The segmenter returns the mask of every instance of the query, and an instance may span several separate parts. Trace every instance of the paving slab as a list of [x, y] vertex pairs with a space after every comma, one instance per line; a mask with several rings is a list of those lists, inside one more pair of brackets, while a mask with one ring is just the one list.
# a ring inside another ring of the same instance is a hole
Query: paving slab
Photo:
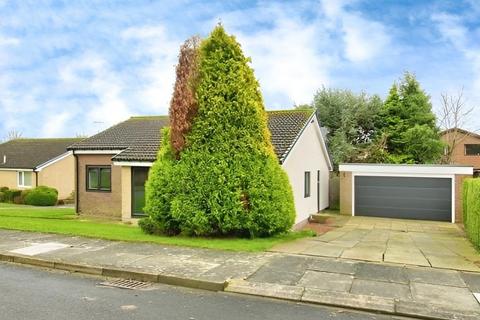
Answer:
[[354, 279], [351, 290], [350, 292], [354, 294], [367, 295], [388, 298], [407, 300], [411, 299], [410, 289], [408, 285], [397, 283], [379, 281], [358, 279]]
[[412, 301], [395, 301], [395, 313], [400, 315], [411, 316], [429, 319], [446, 320], [476, 320], [480, 319], [480, 312], [471, 311], [463, 310], [456, 310], [453, 305], [451, 309], [445, 306], [440, 306], [433, 304], [428, 304], [420, 303]]
[[480, 306], [470, 291], [466, 288], [455, 287], [412, 282], [410, 285], [413, 299], [417, 302], [427, 304], [432, 304], [449, 307], [451, 306], [457, 309], [467, 310], [480, 312]]
[[355, 247], [349, 249], [345, 249], [341, 255], [342, 259], [343, 258], [368, 261], [381, 262], [383, 261], [383, 255], [387, 246], [383, 243], [379, 242], [363, 242]]
[[310, 271], [306, 271], [305, 273], [298, 283], [299, 286], [331, 291], [336, 292], [348, 292], [352, 286], [353, 276], [349, 275], [333, 273], [326, 272]]
[[367, 310], [371, 311], [374, 310], [378, 312], [391, 313], [395, 313], [395, 307], [394, 300], [390, 298], [377, 297], [365, 295], [352, 294], [352, 293], [337, 292], [334, 294], [328, 291], [310, 288], [306, 288], [301, 299], [304, 302], [315, 303], [334, 306], [346, 307], [363, 310]]
[[409, 281], [414, 282], [450, 286], [463, 287], [467, 287], [459, 272], [450, 270], [442, 270], [430, 268], [406, 268], [407, 278], [408, 276]]
[[391, 263], [404, 264], [422, 266], [430, 266], [430, 264], [420, 250], [416, 250], [413, 248], [406, 250], [402, 247], [387, 247], [387, 248], [384, 254], [383, 261]]
[[309, 270], [329, 272], [352, 275], [355, 274], [357, 262], [353, 262], [345, 260], [338, 259], [320, 258], [316, 258], [311, 260], [311, 262], [308, 267]]
[[277, 298], [289, 300], [300, 301], [303, 293], [304, 289], [303, 287], [283, 285], [278, 284], [260, 283], [253, 283], [248, 281], [242, 280], [231, 280], [225, 290], [225, 291], [230, 292], [247, 294], [260, 296]]
[[324, 256], [329, 257], [340, 257], [346, 248], [339, 245], [338, 245], [327, 243], [319, 242], [315, 242], [317, 243], [313, 246], [308, 248], [300, 252], [300, 253], [308, 255]]
[[480, 267], [462, 257], [455, 255], [456, 256], [449, 255], [435, 254], [431, 254], [425, 253], [426, 256], [432, 267], [437, 268], [454, 269], [467, 271], [480, 272]]
[[460, 275], [466, 284], [470, 289], [471, 291], [475, 292], [480, 293], [480, 273], [461, 272]]
[[379, 264], [367, 263], [357, 263], [357, 266], [355, 274], [355, 278], [361, 279], [374, 280], [386, 282], [392, 282], [404, 284], [408, 284], [409, 280], [406, 271], [404, 267], [384, 265]]

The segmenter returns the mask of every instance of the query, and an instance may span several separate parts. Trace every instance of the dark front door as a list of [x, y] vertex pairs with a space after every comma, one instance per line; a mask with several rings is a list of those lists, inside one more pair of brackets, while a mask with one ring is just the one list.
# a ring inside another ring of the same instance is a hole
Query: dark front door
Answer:
[[132, 216], [139, 216], [144, 215], [145, 197], [145, 183], [147, 179], [148, 175], [149, 167], [132, 167]]
[[354, 176], [355, 216], [367, 216], [414, 219], [445, 221], [451, 221], [452, 213], [452, 180], [448, 178], [391, 177], [368, 176]]

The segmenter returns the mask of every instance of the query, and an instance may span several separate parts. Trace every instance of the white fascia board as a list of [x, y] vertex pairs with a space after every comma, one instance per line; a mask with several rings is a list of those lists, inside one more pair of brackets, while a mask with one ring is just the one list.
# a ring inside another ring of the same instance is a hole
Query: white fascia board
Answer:
[[0, 171], [34, 171], [33, 169], [29, 168], [0, 168]]
[[67, 152], [58, 156], [57, 157], [45, 162], [46, 163], [41, 164], [35, 168], [35, 171], [39, 172], [45, 168], [46, 167], [64, 159], [65, 158], [73, 154], [73, 152], [71, 151], [67, 151]]
[[420, 175], [450, 175], [454, 174], [465, 175], [473, 175], [473, 167], [467, 166], [432, 165], [387, 165], [355, 164], [339, 164], [339, 172], [348, 172], [366, 174], [370, 173], [375, 174], [400, 174], [407, 175], [405, 174]]
[[289, 148], [287, 152], [286, 156], [281, 164], [282, 164], [282, 166], [286, 163], [291, 152], [293, 154], [293, 150], [297, 144], [297, 143], [306, 130], [306, 129], [310, 124], [314, 123], [320, 142], [322, 148], [322, 152], [325, 159], [329, 168], [329, 171], [333, 171], [333, 166], [330, 159], [327, 148], [326, 143], [323, 138], [322, 131], [321, 133], [320, 125], [316, 116], [316, 112], [313, 112], [313, 113], [308, 119], [306, 123], [300, 132], [295, 139], [293, 143]]
[[153, 163], [154, 162], [138, 162], [120, 161], [114, 161], [113, 164], [114, 166], [118, 166], [137, 167], [152, 167]]
[[106, 155], [113, 154], [117, 154], [123, 151], [124, 150], [76, 150], [72, 153], [77, 154], [102, 154]]

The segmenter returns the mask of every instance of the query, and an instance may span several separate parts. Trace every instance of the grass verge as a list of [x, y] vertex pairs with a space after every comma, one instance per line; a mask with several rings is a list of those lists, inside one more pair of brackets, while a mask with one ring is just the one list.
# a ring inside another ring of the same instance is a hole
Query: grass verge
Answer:
[[51, 233], [115, 240], [138, 242], [148, 242], [162, 244], [236, 251], [247, 251], [252, 252], [265, 251], [278, 244], [305, 237], [314, 236], [313, 232], [309, 231], [289, 232], [289, 233], [267, 238], [244, 239], [232, 238], [212, 238], [175, 236], [177, 237], [157, 236], [144, 234], [139, 227], [119, 222], [85, 218], [76, 216], [73, 209], [69, 208], [35, 207], [0, 203], [0, 228], [7, 229]]

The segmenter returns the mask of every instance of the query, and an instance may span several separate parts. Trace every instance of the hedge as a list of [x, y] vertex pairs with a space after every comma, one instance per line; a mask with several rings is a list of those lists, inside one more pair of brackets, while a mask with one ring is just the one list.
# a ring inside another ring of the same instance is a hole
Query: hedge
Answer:
[[24, 192], [23, 191], [24, 203], [28, 205], [41, 206], [52, 206], [56, 204], [58, 200], [58, 192], [56, 189], [45, 186], [39, 186]]
[[480, 179], [465, 179], [463, 187], [463, 221], [466, 233], [468, 237], [473, 244], [477, 249], [480, 249]]

